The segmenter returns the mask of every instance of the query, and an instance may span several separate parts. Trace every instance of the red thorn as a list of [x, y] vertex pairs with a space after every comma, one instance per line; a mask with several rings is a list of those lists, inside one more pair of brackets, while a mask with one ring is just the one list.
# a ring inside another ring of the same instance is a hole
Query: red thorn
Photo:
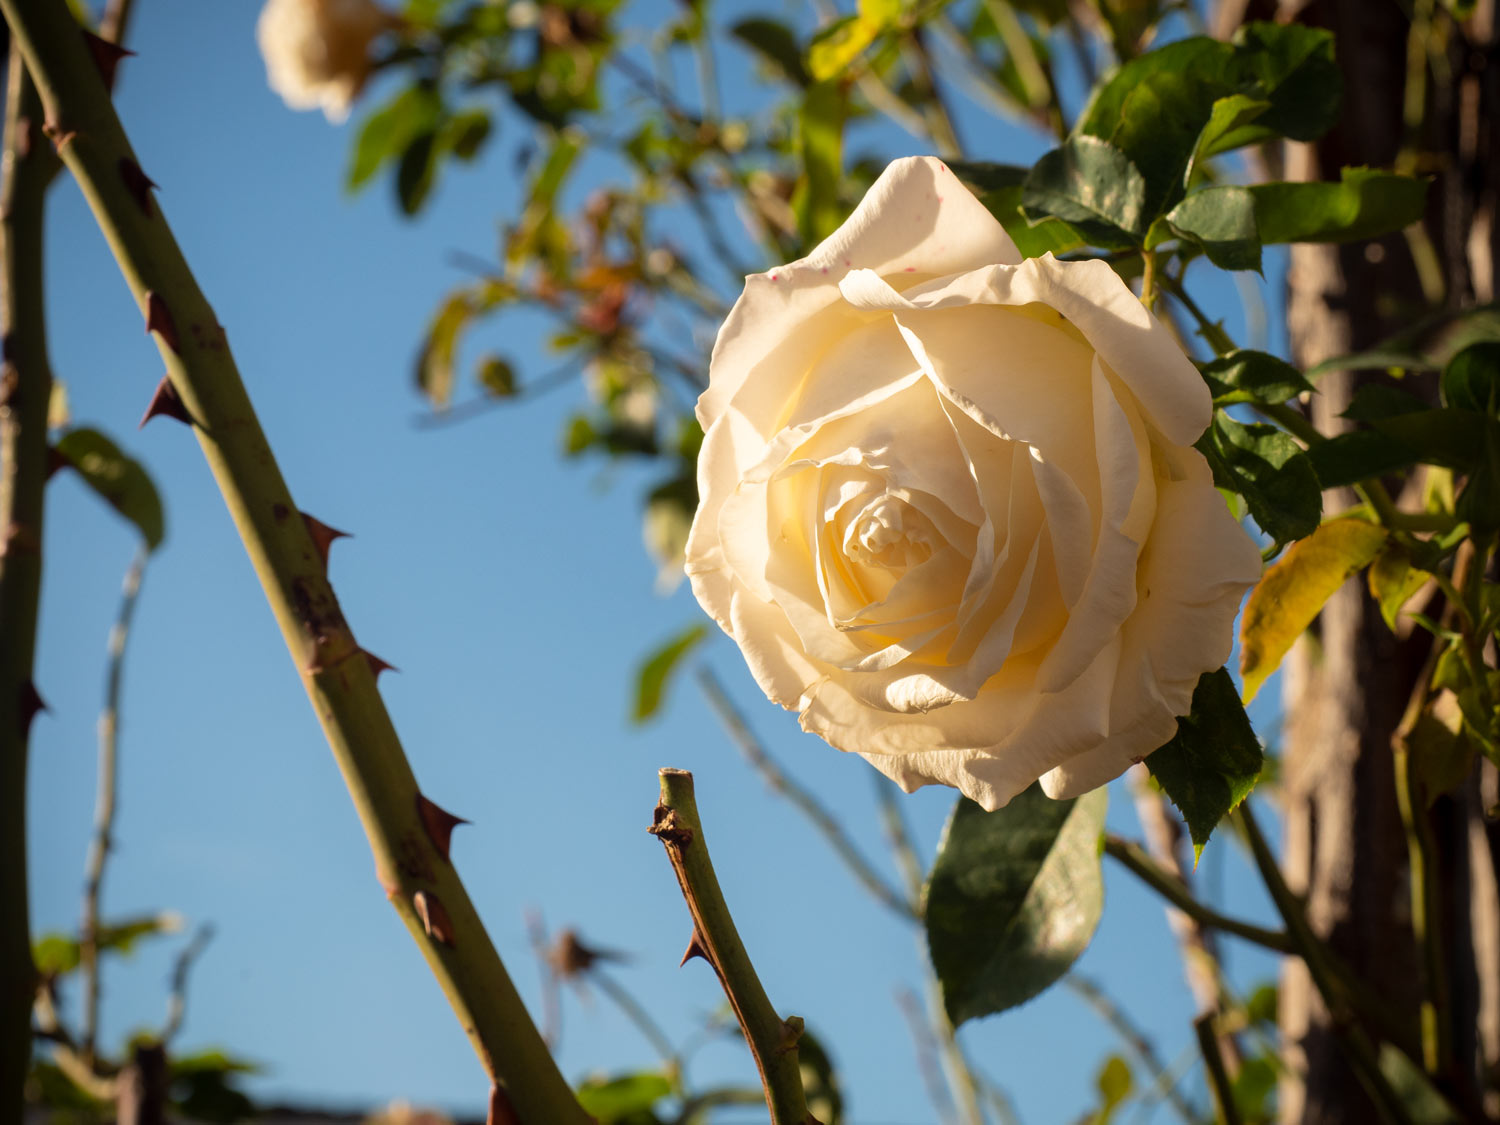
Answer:
[[17, 121], [16, 138], [14, 145], [17, 158], [23, 161], [29, 157], [35, 145], [36, 123], [29, 117], [19, 117]]
[[382, 672], [387, 671], [399, 672], [399, 669], [371, 653], [361, 649], [371, 670], [373, 676], [377, 679]]
[[487, 1125], [523, 1125], [505, 1089], [496, 1083], [490, 1090]]
[[417, 796], [417, 809], [429, 839], [438, 852], [445, 860], [449, 859], [451, 835], [454, 828], [459, 825], [469, 824], [469, 821], [446, 811], [419, 792]]
[[163, 297], [153, 291], [148, 291], [146, 295], [147, 312], [146, 317], [146, 329], [148, 333], [156, 332], [174, 353], [179, 353], [179, 340], [174, 319]]
[[153, 216], [150, 192], [158, 186], [143, 171], [134, 159], [122, 156], [118, 163], [118, 170], [125, 185], [144, 215], [149, 219]]
[[301, 513], [306, 529], [326, 570], [328, 563], [331, 544], [335, 539], [351, 537], [349, 533], [331, 527], [305, 512]]
[[431, 892], [419, 890], [413, 896], [413, 906], [428, 936], [441, 944], [453, 946], [454, 938], [451, 920], [438, 898]]
[[700, 935], [695, 927], [690, 941], [679, 963], [679, 968], [683, 967], [693, 958], [702, 958], [712, 966], [713, 962], [706, 947], [703, 943]]
[[27, 737], [32, 722], [37, 714], [49, 710], [45, 702], [32, 681], [29, 679], [20, 685], [19, 692], [18, 724], [20, 736]]
[[54, 149], [59, 155], [77, 134], [75, 130], [68, 129], [59, 123], [50, 119], [43, 122], [42, 132], [52, 141]]
[[107, 89], [112, 91], [119, 62], [126, 57], [133, 57], [135, 53], [113, 42], [85, 30], [82, 33], [93, 60]]
[[164, 375], [158, 384], [147, 408], [138, 425], [138, 430], [154, 417], [163, 416], [191, 425], [192, 418], [168, 377]]

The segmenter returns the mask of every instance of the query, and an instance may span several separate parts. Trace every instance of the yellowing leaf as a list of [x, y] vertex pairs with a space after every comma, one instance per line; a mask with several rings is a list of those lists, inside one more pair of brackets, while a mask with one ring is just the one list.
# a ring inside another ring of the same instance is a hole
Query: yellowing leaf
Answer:
[[1352, 517], [1331, 520], [1289, 548], [1284, 557], [1267, 571], [1249, 596], [1241, 624], [1241, 666], [1245, 702], [1251, 701], [1300, 634], [1313, 622], [1327, 600], [1348, 578], [1370, 563], [1387, 539], [1386, 529]]
[[1414, 565], [1409, 553], [1395, 542], [1387, 542], [1371, 564], [1367, 575], [1370, 592], [1377, 602], [1387, 626], [1394, 631], [1397, 617], [1403, 607], [1431, 578], [1430, 572]]

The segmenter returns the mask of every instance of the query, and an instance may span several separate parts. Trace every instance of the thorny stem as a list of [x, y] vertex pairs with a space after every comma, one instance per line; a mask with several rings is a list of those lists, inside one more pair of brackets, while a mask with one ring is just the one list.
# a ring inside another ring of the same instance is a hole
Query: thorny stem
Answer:
[[109, 635], [105, 698], [98, 724], [97, 790], [94, 832], [86, 862], [83, 909], [80, 927], [80, 968], [83, 979], [83, 1004], [81, 1049], [86, 1063], [95, 1063], [100, 993], [100, 976], [98, 960], [101, 892], [107, 859], [113, 847], [113, 827], [116, 813], [119, 721], [125, 650], [149, 550], [143, 543], [126, 573], [117, 619]]
[[1216, 1013], [1209, 1011], [1201, 1014], [1195, 1019], [1193, 1024], [1200, 1049], [1203, 1055], [1219, 1121], [1226, 1125], [1241, 1125], [1241, 1119], [1235, 1099], [1233, 1087], [1220, 1047], [1220, 1037], [1215, 1027]]
[[1330, 960], [1328, 951], [1308, 923], [1301, 903], [1285, 882], [1276, 859], [1253, 814], [1251, 802], [1247, 799], [1231, 815], [1243, 830], [1256, 865], [1294, 945], [1331, 1016], [1331, 1026], [1355, 1073], [1383, 1120], [1398, 1125], [1415, 1125], [1404, 1103], [1381, 1071], [1375, 1046], [1350, 1010], [1343, 987]]
[[[1168, 1068], [1159, 1058], [1150, 1039], [1092, 978], [1074, 971], [1066, 974], [1062, 979], [1063, 983], [1098, 1015], [1116, 1034], [1135, 1057], [1138, 1064], [1155, 1076], [1159, 1076], [1167, 1072]], [[1167, 1088], [1164, 1095], [1174, 1110], [1187, 1125], [1194, 1125], [1199, 1118], [1174, 1085]]]
[[0, 365], [0, 1123], [19, 1122], [31, 1048], [31, 1012], [37, 976], [31, 953], [26, 842], [27, 757], [31, 722], [40, 701], [32, 681], [42, 565], [44, 490], [48, 464], [47, 415], [52, 379], [47, 353], [43, 299], [43, 239], [45, 194], [59, 166], [42, 132], [43, 109], [14, 42], [9, 55], [0, 196], [0, 332], [4, 342]]
[[696, 804], [692, 773], [680, 769], [659, 770], [660, 793], [651, 830], [663, 843], [695, 926], [690, 950], [702, 953], [712, 966], [733, 1009], [759, 1071], [773, 1125], [818, 1125], [806, 1107], [796, 1047], [804, 1026], [797, 1016], [783, 1021], [769, 1001], [740, 938], [714, 872]]
[[1106, 834], [1104, 852], [1120, 863], [1178, 909], [1204, 926], [1222, 931], [1279, 953], [1290, 954], [1297, 952], [1297, 947], [1290, 935], [1284, 932], [1269, 930], [1233, 919], [1221, 914], [1194, 898], [1183, 883], [1161, 869], [1139, 845], [1113, 834]]
[[890, 885], [864, 856], [842, 827], [812, 793], [786, 773], [755, 736], [713, 672], [707, 665], [699, 664], [695, 670], [697, 682], [721, 724], [744, 756], [770, 787], [796, 807], [825, 839], [859, 882], [869, 893], [895, 913], [908, 920], [919, 917], [914, 903]]
[[345, 779], [374, 853], [378, 879], [422, 951], [497, 1089], [493, 1100], [527, 1125], [583, 1125], [589, 1121], [541, 1040], [447, 854], [446, 839], [429, 829], [414, 776], [375, 684], [375, 672], [355, 640], [327, 580], [326, 567], [283, 480], [251, 405], [221, 329], [153, 199], [93, 61], [63, 0], [0, 0], [4, 16], [40, 91], [50, 134], [87, 199], [150, 329], [259, 577]]

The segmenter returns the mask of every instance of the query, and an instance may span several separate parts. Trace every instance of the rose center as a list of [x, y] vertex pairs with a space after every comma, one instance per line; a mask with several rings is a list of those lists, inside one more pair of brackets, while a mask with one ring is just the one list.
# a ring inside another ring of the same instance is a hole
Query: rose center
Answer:
[[855, 561], [889, 570], [905, 570], [926, 561], [933, 553], [925, 520], [909, 518], [911, 511], [906, 504], [892, 497], [884, 497], [867, 508], [849, 525], [844, 538], [844, 548], [847, 555]]

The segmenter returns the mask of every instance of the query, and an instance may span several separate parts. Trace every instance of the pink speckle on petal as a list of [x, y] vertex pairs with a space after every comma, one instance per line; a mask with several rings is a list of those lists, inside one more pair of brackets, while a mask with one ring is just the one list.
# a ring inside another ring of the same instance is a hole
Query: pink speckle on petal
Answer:
[[770, 280], [774, 282], [779, 280], [779, 275], [775, 274], [770, 274]]
[[849, 267], [853, 264], [849, 258], [844, 258], [844, 266]]
[[821, 273], [826, 276], [829, 272], [828, 267], [821, 268]]
[[905, 267], [905, 272], [915, 272], [915, 267], [911, 266], [907, 266], [909, 267]]
[[937, 195], [935, 199], [939, 202], [942, 202], [943, 197], [941, 195]]

